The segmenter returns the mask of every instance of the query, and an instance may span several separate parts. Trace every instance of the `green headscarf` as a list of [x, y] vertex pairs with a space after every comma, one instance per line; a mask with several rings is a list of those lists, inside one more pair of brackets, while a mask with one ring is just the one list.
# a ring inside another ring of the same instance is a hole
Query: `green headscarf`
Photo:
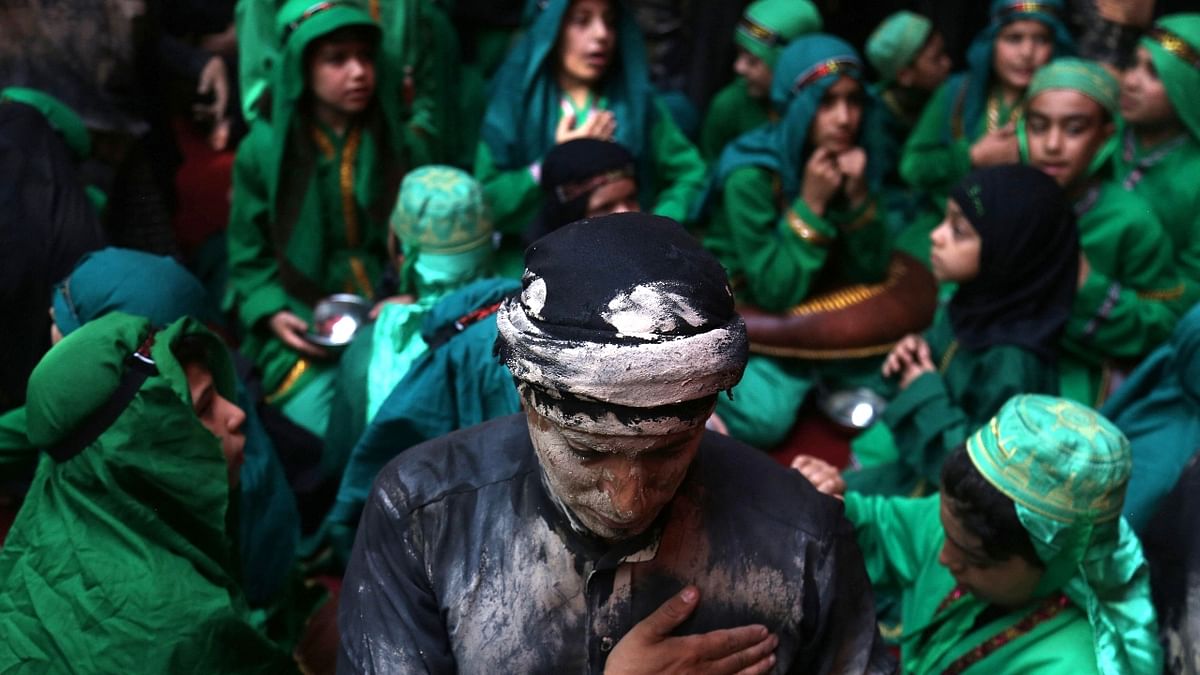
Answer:
[[83, 121], [75, 111], [55, 97], [39, 90], [20, 87], [7, 87], [0, 91], [0, 102], [12, 101], [28, 105], [39, 111], [55, 131], [59, 133], [78, 160], [90, 157], [91, 147], [90, 135]]
[[[761, 126], [739, 137], [726, 148], [716, 166], [710, 186], [710, 193], [725, 182], [731, 172], [742, 166], [760, 166], [780, 174], [783, 198], [789, 203], [799, 192], [806, 162], [810, 126], [825, 92], [843, 76], [851, 77], [865, 86], [861, 60], [855, 50], [846, 42], [832, 35], [817, 33], [799, 37], [785, 48], [775, 68], [770, 95], [772, 106], [780, 115], [779, 121]], [[877, 137], [873, 133], [871, 98], [864, 96], [864, 109], [859, 134], [860, 143], [867, 150], [868, 162], [867, 171], [870, 184], [874, 187], [878, 185], [882, 164], [874, 159], [879, 156]]]
[[867, 59], [880, 75], [882, 85], [887, 85], [894, 81], [898, 72], [909, 66], [927, 42], [933, 30], [932, 22], [927, 18], [911, 11], [903, 10], [892, 14], [882, 22], [868, 38], [865, 48]]
[[798, 36], [823, 30], [823, 21], [816, 6], [807, 0], [758, 0], [747, 7], [735, 31], [734, 38], [735, 43], [763, 61], [773, 69], [784, 47]]
[[1161, 663], [1154, 609], [1150, 600], [1148, 569], [1139, 540], [1120, 515], [1132, 466], [1129, 442], [1114, 425], [1093, 410], [1074, 401], [1041, 395], [1020, 395], [1007, 402], [990, 422], [967, 441], [967, 453], [985, 479], [1014, 502], [1017, 514], [1046, 569], [1034, 596], [1042, 596], [1060, 588], [1077, 606], [1086, 611], [1094, 633], [1096, 658], [1101, 674], [1160, 673]]
[[1016, 125], [1016, 129], [1022, 161], [1028, 163], [1029, 155], [1026, 125], [1027, 121], [1028, 103], [1040, 93], [1050, 90], [1066, 90], [1078, 92], [1092, 99], [1105, 110], [1116, 126], [1114, 132], [1094, 156], [1085, 175], [1091, 176], [1104, 167], [1113, 156], [1123, 136], [1123, 122], [1119, 106], [1120, 86], [1116, 79], [1099, 63], [1079, 58], [1068, 57], [1053, 60], [1037, 71], [1032, 79], [1025, 96], [1026, 106]]
[[[955, 76], [948, 84], [958, 93], [948, 98], [949, 105], [958, 107], [960, 98], [962, 108], [961, 129], [964, 134], [970, 134], [984, 114], [990, 89], [993, 82], [993, 61], [994, 42], [1001, 29], [1011, 23], [1023, 20], [1039, 21], [1050, 28], [1055, 45], [1053, 55], [1059, 57], [1072, 55], [1074, 51], [1074, 40], [1061, 17], [1066, 13], [1062, 0], [1039, 0], [1032, 2], [1020, 0], [993, 0], [990, 10], [991, 21], [973, 40], [967, 51], [968, 68], [966, 73]], [[956, 125], [951, 124], [946, 130], [948, 140], [952, 140]], [[951, 110], [947, 112], [947, 119], [953, 119], [956, 110]]]
[[401, 274], [402, 291], [414, 291], [421, 297], [431, 294], [441, 295], [457, 288], [489, 271], [492, 251], [492, 224], [487, 213], [480, 184], [472, 176], [457, 168], [439, 165], [433, 165], [416, 169], [405, 177], [390, 221], [391, 229], [402, 244], [404, 256], [404, 270]]
[[1139, 43], [1150, 52], [1151, 58], [1175, 111], [1193, 137], [1200, 142], [1200, 13], [1181, 13], [1160, 18]]
[[212, 326], [218, 318], [203, 285], [174, 259], [134, 250], [109, 247], [86, 255], [77, 264], [72, 273], [54, 288], [52, 301], [56, 324], [64, 337], [88, 321], [116, 310], [147, 318], [156, 326], [163, 326], [183, 316], [190, 316]]
[[62, 461], [43, 456], [25, 502], [0, 553], [0, 635], [0, 672], [39, 672], [73, 665], [95, 672], [276, 672], [291, 660], [251, 626], [244, 598], [237, 582], [236, 552], [230, 538], [231, 502], [226, 463], [218, 440], [201, 423], [193, 411], [185, 371], [170, 349], [183, 335], [196, 335], [207, 345], [208, 361], [217, 390], [228, 398], [234, 396], [234, 376], [227, 352], [218, 339], [191, 319], [182, 319], [154, 335], [148, 320], [114, 312], [85, 325], [53, 347], [30, 377], [27, 413], [30, 440], [41, 447], [51, 447], [63, 441], [114, 394], [135, 351], [152, 360], [158, 372], [148, 376], [116, 420], [78, 454]]

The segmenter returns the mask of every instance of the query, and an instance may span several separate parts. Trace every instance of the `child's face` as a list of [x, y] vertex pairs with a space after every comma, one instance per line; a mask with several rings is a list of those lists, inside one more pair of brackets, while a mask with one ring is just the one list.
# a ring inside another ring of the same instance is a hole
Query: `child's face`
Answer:
[[928, 92], [932, 92], [942, 84], [950, 72], [951, 66], [951, 61], [944, 48], [944, 40], [940, 33], [935, 31], [911, 63], [897, 74], [897, 81], [901, 86]]
[[310, 62], [309, 85], [318, 104], [345, 115], [358, 114], [368, 107], [373, 97], [375, 81], [374, 43], [359, 39], [325, 40], [317, 45]]
[[204, 365], [197, 363], [187, 363], [184, 368], [192, 401], [193, 409], [201, 424], [219, 440], [227, 463], [228, 477], [231, 486], [238, 486], [241, 466], [244, 460], [245, 437], [242, 430], [242, 426], [246, 418], [244, 411], [235, 404], [222, 396], [215, 388], [211, 371]]
[[846, 76], [842, 76], [824, 93], [810, 127], [810, 141], [814, 147], [828, 150], [835, 153], [844, 152], [855, 146], [858, 135], [863, 112], [863, 87], [855, 80]]
[[599, 82], [612, 61], [616, 46], [616, 13], [609, 0], [575, 0], [567, 10], [559, 35], [559, 62], [561, 73], [575, 81], [591, 86]]
[[941, 498], [940, 517], [945, 535], [943, 547], [937, 560], [951, 573], [958, 585], [979, 598], [1002, 607], [1015, 608], [1030, 602], [1044, 573], [1042, 569], [1031, 564], [1020, 556], [1013, 556], [1005, 560], [992, 559], [984, 549], [980, 537], [968, 530], [950, 507], [951, 500], [944, 496]]
[[953, 199], [948, 199], [945, 219], [931, 233], [932, 249], [930, 259], [933, 274], [940, 281], [964, 283], [973, 279], [979, 274], [981, 246], [981, 238]]
[[1139, 46], [1136, 51], [1134, 63], [1124, 71], [1121, 83], [1120, 109], [1123, 116], [1133, 126], [1142, 127], [1172, 124], [1178, 119], [1175, 110], [1168, 97], [1165, 88], [1151, 59], [1150, 53], [1145, 47]]
[[737, 57], [733, 68], [737, 74], [744, 78], [747, 84], [747, 90], [751, 97], [758, 99], [765, 98], [770, 92], [773, 75], [772, 69], [760, 58], [739, 46], [737, 50]]
[[1026, 124], [1030, 164], [1051, 176], [1064, 188], [1074, 185], [1082, 179], [1094, 156], [1114, 131], [1113, 122], [1106, 121], [1103, 109], [1092, 99], [1079, 92], [1070, 90], [1049, 90], [1038, 94], [1028, 104]]
[[1038, 20], [1018, 20], [1001, 27], [994, 40], [992, 69], [1002, 85], [1009, 89], [1022, 91], [1027, 88], [1035, 72], [1052, 58], [1054, 48], [1050, 28]]

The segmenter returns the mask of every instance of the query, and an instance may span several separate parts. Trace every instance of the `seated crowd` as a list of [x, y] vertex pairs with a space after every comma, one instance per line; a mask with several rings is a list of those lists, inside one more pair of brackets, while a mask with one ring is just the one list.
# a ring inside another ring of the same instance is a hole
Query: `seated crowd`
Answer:
[[[1189, 489], [1200, 474], [1200, 381], [1191, 377], [1200, 330], [1200, 13], [1119, 10], [1104, 2], [992, 0], [982, 25], [944, 25], [907, 8], [883, 18], [864, 41], [824, 31], [851, 8], [810, 0], [753, 0], [722, 33], [723, 79], [682, 93], [657, 4], [627, 0], [498, 0], [494, 3], [339, 0], [243, 1], [205, 10], [205, 30], [179, 38], [177, 7], [162, 16], [164, 76], [188, 90], [170, 122], [133, 135], [108, 128], [70, 82], [35, 68], [0, 68], [0, 166], [6, 166], [0, 298], [9, 318], [0, 388], [0, 673], [450, 673], [454, 672], [1147, 674], [1200, 672], [1200, 503]], [[128, 195], [162, 188], [155, 152], [164, 136], [184, 150], [172, 200]], [[147, 223], [174, 204], [167, 244]], [[697, 33], [712, 6], [673, 18]]]

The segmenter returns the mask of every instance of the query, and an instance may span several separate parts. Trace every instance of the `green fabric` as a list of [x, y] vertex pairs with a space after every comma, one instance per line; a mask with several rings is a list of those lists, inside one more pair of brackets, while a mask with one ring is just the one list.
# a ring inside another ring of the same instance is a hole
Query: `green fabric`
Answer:
[[[0, 671], [17, 673], [72, 672], [287, 672], [294, 669], [290, 658], [251, 626], [247, 605], [236, 581], [236, 552], [230, 538], [231, 503], [226, 464], [218, 441], [194, 416], [184, 369], [171, 353], [170, 344], [185, 333], [208, 336], [210, 364], [218, 392], [234, 397], [233, 369], [219, 340], [190, 319], [182, 319], [157, 334], [150, 352], [160, 374], [149, 377], [118, 419], [80, 454], [61, 464], [42, 456], [34, 481], [0, 554], [0, 645]], [[125, 359], [152, 333], [147, 320], [114, 312], [83, 326], [52, 349], [31, 375], [27, 411], [30, 441], [42, 447], [59, 441], [116, 390]]]
[[[845, 498], [845, 516], [854, 526], [869, 577], [876, 594], [891, 594], [901, 598], [901, 631], [899, 639], [902, 672], [911, 675], [942, 674], [953, 662], [992, 639], [1002, 639], [1002, 634], [1036, 610], [1039, 600], [976, 626], [977, 619], [989, 606], [969, 593], [943, 607], [956, 585], [953, 576], [937, 560], [946, 538], [939, 517], [939, 496], [933, 495], [924, 498], [884, 497], [848, 493]], [[966, 668], [964, 675], [1059, 675], [1063, 673], [1086, 675], [1101, 672], [1093, 646], [1093, 631], [1084, 609], [1070, 602], [1063, 611]], [[1152, 671], [1127, 671], [1131, 675]]]
[[[491, 85], [492, 96], [485, 117], [473, 172], [482, 184], [497, 229], [507, 235], [519, 235], [536, 214], [541, 198], [533, 168], [553, 146], [555, 130], [566, 103], [553, 72], [554, 45], [569, 0], [552, 0], [537, 16], [530, 29], [509, 54]], [[642, 37], [630, 10], [621, 5], [617, 25], [617, 52], [601, 88], [576, 115], [581, 118], [594, 109], [611, 110], [617, 119], [614, 139], [632, 152], [637, 161], [639, 200], [644, 210], [685, 222], [704, 185], [706, 167], [696, 148], [681, 131], [650, 85]]]
[[1200, 298], [1195, 285], [1185, 283], [1172, 256], [1171, 241], [1155, 217], [1151, 205], [1135, 193], [1125, 191], [1118, 185], [1107, 181], [1096, 185], [1076, 202], [1081, 247], [1091, 267], [1087, 278], [1077, 292], [1063, 339], [1059, 367], [1062, 378], [1061, 395], [1089, 405], [1101, 404], [1106, 370], [1113, 360], [1127, 362], [1140, 359], [1167, 339], [1179, 316]]
[[1086, 609], [1095, 634], [1096, 658], [1103, 673], [1157, 673], [1162, 667], [1154, 610], [1150, 601], [1148, 568], [1137, 537], [1120, 515], [1131, 470], [1130, 442], [1113, 424], [1088, 407], [1062, 399], [1038, 395], [1022, 395], [1009, 400], [994, 419], [969, 438], [966, 449], [973, 463], [985, 479], [1014, 502], [1018, 516], [1046, 568], [1038, 589], [1045, 593], [1060, 587], [1075, 604]]
[[172, 258], [130, 249], [110, 247], [84, 255], [67, 278], [55, 286], [52, 297], [56, 324], [63, 335], [69, 334], [86, 322], [115, 310], [147, 318], [156, 326], [162, 326], [184, 316], [190, 316], [208, 324], [218, 324], [218, 315], [209, 300], [206, 289], [185, 269]]
[[1130, 440], [1132, 452], [1132, 471], [1124, 502], [1123, 514], [1135, 531], [1141, 532], [1151, 523], [1165, 497], [1175, 484], [1187, 462], [1200, 446], [1200, 307], [1195, 307], [1177, 323], [1170, 341], [1151, 354], [1130, 376], [1101, 410]]
[[[1158, 75], [1178, 116], [1194, 139], [1200, 140], [1200, 66], [1181, 57], [1177, 52], [1184, 51], [1193, 54], [1200, 52], [1200, 13], [1182, 13], [1163, 17], [1156, 22], [1152, 31], [1141, 39], [1140, 44], [1148, 50]], [[1181, 41], [1184, 45], [1179, 45], [1176, 41]]]
[[0, 102], [11, 101], [25, 104], [39, 111], [55, 131], [59, 133], [77, 159], [85, 159], [91, 155], [91, 141], [89, 132], [83, 121], [75, 111], [54, 96], [39, 90], [21, 87], [7, 87], [0, 90]]
[[933, 325], [924, 334], [934, 362], [940, 370], [919, 376], [891, 400], [878, 422], [889, 428], [897, 450], [861, 445], [869, 442], [886, 443], [886, 439], [875, 435], [851, 442], [851, 450], [857, 454], [858, 447], [866, 448], [860, 460], [891, 455], [899, 457], [897, 462], [871, 466], [845, 473], [848, 490], [870, 494], [898, 495], [925, 494], [938, 488], [943, 460], [973, 432], [992, 417], [1010, 397], [1025, 392], [1058, 393], [1058, 370], [1044, 363], [1031, 352], [1015, 346], [1006, 345], [977, 350], [962, 349], [955, 341], [947, 313], [939, 312]]
[[[335, 556], [343, 563], [348, 559], [362, 507], [379, 470], [397, 454], [417, 444], [475, 424], [520, 411], [519, 398], [510, 373], [505, 366], [497, 362], [492, 352], [496, 334], [494, 313], [456, 333], [446, 342], [418, 357], [382, 405], [349, 456], [334, 505], [322, 528], [324, 535], [333, 545]], [[519, 291], [521, 283], [510, 279], [483, 279], [475, 282], [443, 298], [423, 317], [422, 334], [426, 340], [459, 318], [482, 307], [488, 307]]]
[[928, 18], [906, 10], [902, 10], [892, 14], [883, 21], [868, 38], [865, 48], [867, 60], [879, 74], [882, 82], [887, 83], [894, 81], [898, 72], [911, 64], [927, 41], [933, 29], [932, 23]]
[[730, 436], [756, 448], [768, 450], [780, 444], [794, 424], [798, 413], [814, 383], [810, 365], [805, 362], [751, 354], [741, 380], [733, 391], [733, 397], [723, 396], [718, 397], [716, 413], [727, 426]]
[[823, 30], [823, 21], [815, 4], [806, 0], [757, 0], [747, 7], [734, 34], [735, 43], [765, 62], [767, 66], [773, 68], [784, 46], [798, 36]]
[[768, 100], [751, 98], [744, 78], [739, 77], [718, 92], [710, 103], [700, 135], [699, 148], [704, 158], [709, 162], [717, 160], [726, 146], [739, 136], [770, 121], [770, 105]]
[[[338, 5], [311, 15], [288, 38], [280, 60], [272, 73], [272, 119], [256, 121], [240, 146], [234, 164], [233, 197], [228, 234], [229, 282], [227, 304], [236, 309], [245, 333], [242, 349], [261, 369], [264, 389], [275, 403], [304, 387], [320, 367], [314, 363], [284, 391], [278, 390], [301, 358], [275, 337], [265, 321], [278, 311], [289, 310], [307, 321], [311, 319], [311, 304], [324, 295], [344, 291], [372, 297], [386, 254], [386, 215], [398, 186], [403, 135], [391, 126], [396, 104], [388, 94], [388, 72], [381, 62], [377, 64], [376, 105], [341, 136], [308, 118], [301, 101], [304, 90], [303, 53], [308, 44], [331, 31], [348, 26], [375, 26], [367, 14], [351, 5]], [[279, 13], [279, 34], [309, 6], [307, 0], [291, 0]], [[352, 176], [354, 183], [343, 186], [343, 176]]]
[[28, 438], [25, 406], [21, 406], [7, 411], [0, 415], [0, 468], [7, 476], [16, 476], [22, 471], [33, 468], [37, 458], [36, 449]]
[[[1120, 86], [1116, 79], [1097, 62], [1068, 57], [1053, 60], [1036, 72], [1026, 92], [1025, 101], [1030, 102], [1040, 93], [1051, 90], [1065, 90], [1078, 92], [1090, 98], [1102, 107], [1114, 122], [1116, 131], [1094, 156], [1085, 174], [1090, 177], [1107, 166], [1118, 146], [1123, 133], [1124, 126], [1119, 107]], [[1022, 161], [1028, 162], [1027, 120], [1024, 112], [1017, 121], [1016, 129]]]

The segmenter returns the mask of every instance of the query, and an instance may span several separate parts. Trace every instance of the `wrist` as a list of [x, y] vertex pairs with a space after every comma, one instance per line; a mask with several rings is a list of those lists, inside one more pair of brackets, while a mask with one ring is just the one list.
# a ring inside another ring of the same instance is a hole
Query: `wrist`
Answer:
[[811, 195], [805, 194], [802, 198], [805, 204], [813, 214], [820, 217], [824, 217], [826, 208], [827, 200], [818, 198]]

